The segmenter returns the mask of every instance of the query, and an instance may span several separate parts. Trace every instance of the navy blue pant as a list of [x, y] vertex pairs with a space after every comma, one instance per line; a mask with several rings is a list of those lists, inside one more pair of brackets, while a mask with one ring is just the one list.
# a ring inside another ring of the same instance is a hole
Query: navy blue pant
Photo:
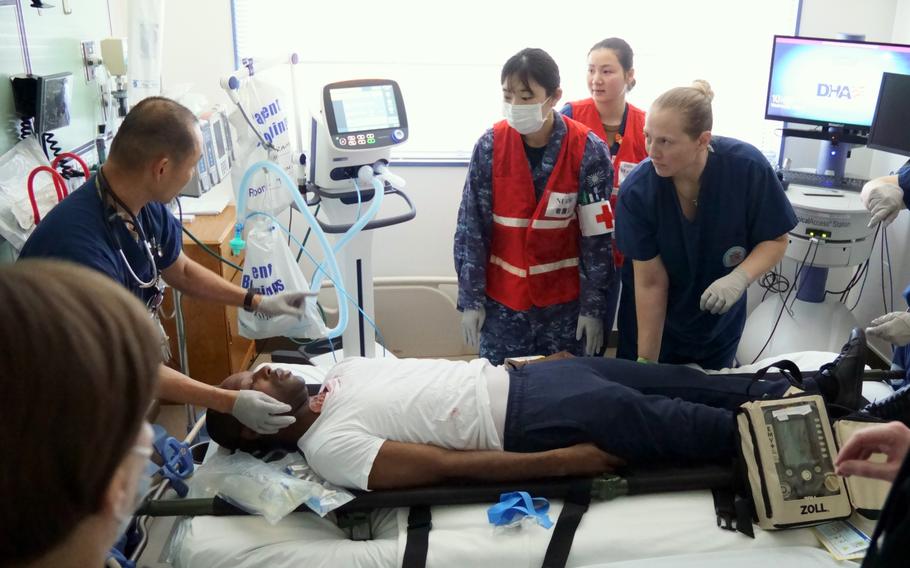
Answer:
[[[682, 343], [667, 332], [663, 332], [659, 359], [661, 363], [678, 364], [695, 363], [706, 369], [719, 369], [732, 367], [745, 323], [744, 318], [738, 329], [728, 336], [719, 338], [708, 345], [694, 345], [690, 342]], [[634, 290], [634, 273], [631, 259], [626, 259], [621, 271], [622, 293], [619, 305], [618, 326], [619, 341], [616, 356], [621, 359], [637, 361], [637, 319]]]
[[602, 348], [597, 354], [601, 356], [605, 354], [611, 336], [620, 299], [621, 283], [621, 268], [616, 268], [604, 292], [606, 300], [606, 313], [603, 319], [604, 329], [604, 340]]
[[479, 356], [487, 359], [494, 365], [501, 365], [505, 358], [533, 355], [550, 355], [560, 351], [566, 351], [577, 356], [583, 355], [584, 340], [580, 341], [575, 339], [579, 313], [579, 302], [575, 301], [544, 307], [534, 307], [526, 311], [513, 310], [487, 297], [485, 308], [486, 315], [480, 337]]
[[[753, 382], [750, 374], [728, 375], [708, 375], [692, 368], [675, 365], [642, 364], [620, 359], [586, 357], [532, 364], [510, 372], [510, 383], [504, 441], [505, 451], [536, 452], [589, 442], [634, 464], [707, 462], [731, 458], [734, 454], [734, 410], [744, 403], [759, 398], [780, 398], [791, 384], [781, 375], [768, 372], [761, 381]], [[818, 393], [815, 381], [805, 378], [805, 391]]]

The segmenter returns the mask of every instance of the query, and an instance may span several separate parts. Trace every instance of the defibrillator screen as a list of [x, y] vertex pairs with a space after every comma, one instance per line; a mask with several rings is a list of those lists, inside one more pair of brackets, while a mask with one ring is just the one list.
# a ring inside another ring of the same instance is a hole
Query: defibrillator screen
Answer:
[[401, 125], [398, 106], [393, 85], [389, 84], [330, 89], [331, 104], [334, 111], [335, 124], [339, 134], [394, 128], [399, 128]]
[[816, 461], [815, 453], [812, 448], [809, 428], [805, 418], [791, 417], [789, 419], [775, 422], [774, 428], [778, 451], [780, 453], [781, 461], [790, 466], [798, 466]]

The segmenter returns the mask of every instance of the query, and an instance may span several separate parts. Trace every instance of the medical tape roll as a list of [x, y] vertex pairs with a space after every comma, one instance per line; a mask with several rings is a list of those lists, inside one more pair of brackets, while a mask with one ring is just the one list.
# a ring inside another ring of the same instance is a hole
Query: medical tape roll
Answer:
[[[846, 478], [846, 484], [851, 503], [858, 513], [869, 519], [878, 519], [892, 484], [886, 481], [854, 476]], [[883, 422], [870, 416], [850, 415], [834, 423], [834, 433], [837, 444], [841, 447], [854, 435], [862, 430]], [[883, 463], [888, 459], [884, 454], [873, 454], [869, 459], [874, 462]]]
[[848, 517], [853, 510], [842, 478], [835, 474], [833, 461], [837, 451], [833, 434], [823, 399], [816, 394], [783, 399], [754, 401], [742, 405], [736, 417], [743, 460], [759, 526], [764, 529], [780, 529], [807, 526]]

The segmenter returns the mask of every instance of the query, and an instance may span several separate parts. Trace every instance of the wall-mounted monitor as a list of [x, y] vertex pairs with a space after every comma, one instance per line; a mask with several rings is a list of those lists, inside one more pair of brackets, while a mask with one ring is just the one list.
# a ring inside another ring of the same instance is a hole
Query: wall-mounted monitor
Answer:
[[766, 119], [826, 126], [838, 126], [865, 131], [871, 126], [883, 73], [910, 74], [910, 46], [896, 44], [775, 35], [774, 40], [765, 111]]
[[49, 132], [70, 125], [73, 88], [73, 78], [72, 73], [66, 72], [46, 76], [34, 75], [19, 75], [11, 77], [14, 94], [14, 102], [17, 114], [23, 118], [34, 118], [34, 131], [41, 133]]

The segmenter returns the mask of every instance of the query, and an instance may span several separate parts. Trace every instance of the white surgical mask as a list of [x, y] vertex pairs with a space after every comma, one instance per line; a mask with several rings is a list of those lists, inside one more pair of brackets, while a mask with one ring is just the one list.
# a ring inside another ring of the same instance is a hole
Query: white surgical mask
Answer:
[[152, 467], [149, 467], [149, 461], [153, 453], [150, 447], [131, 447], [130, 453], [137, 454], [145, 459], [142, 472], [137, 481], [136, 492], [130, 505], [130, 510], [121, 512], [117, 517], [119, 522], [119, 526], [117, 530], [118, 538], [125, 533], [132, 520], [133, 514], [139, 507], [151, 488], [153, 474], [151, 473]]
[[545, 121], [543, 113], [543, 103], [539, 103], [522, 105], [514, 105], [507, 102], [503, 102], [503, 115], [511, 127], [521, 134], [526, 135], [539, 131], [542, 127]]

